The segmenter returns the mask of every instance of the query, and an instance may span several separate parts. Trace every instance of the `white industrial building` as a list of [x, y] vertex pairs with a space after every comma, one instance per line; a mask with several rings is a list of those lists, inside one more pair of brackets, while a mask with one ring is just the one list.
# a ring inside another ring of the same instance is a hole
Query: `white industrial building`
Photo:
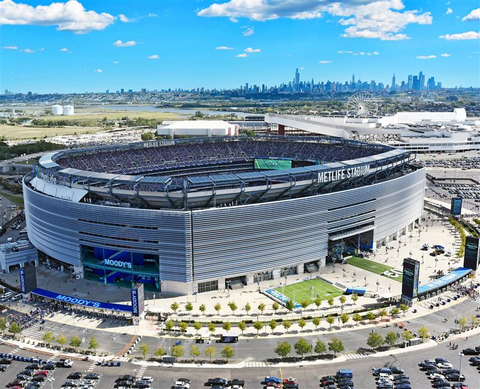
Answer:
[[69, 116], [74, 115], [74, 107], [71, 105], [62, 106], [57, 104], [52, 106], [52, 115], [57, 116], [64, 115]]
[[53, 105], [52, 108], [52, 115], [56, 116], [63, 115], [63, 107], [60, 105]]
[[236, 124], [232, 124], [228, 122], [219, 120], [209, 120], [201, 121], [190, 120], [186, 121], [164, 121], [161, 125], [157, 126], [157, 134], [163, 136], [169, 136], [173, 139], [176, 136], [206, 136], [210, 137], [215, 136], [219, 136], [223, 137], [228, 136], [236, 136], [239, 132], [239, 126]]

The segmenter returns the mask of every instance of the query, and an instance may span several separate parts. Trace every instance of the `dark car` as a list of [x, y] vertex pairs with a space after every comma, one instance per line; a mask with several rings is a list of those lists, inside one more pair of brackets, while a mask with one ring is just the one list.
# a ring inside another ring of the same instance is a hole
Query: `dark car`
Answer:
[[227, 384], [227, 380], [220, 378], [216, 377], [218, 378], [208, 379], [208, 380], [206, 384], [207, 386], [220, 385], [225, 385]]
[[32, 380], [38, 382], [42, 382], [46, 380], [46, 377], [42, 375], [38, 375], [34, 377], [33, 376]]
[[298, 389], [299, 387], [297, 383], [289, 382], [291, 383], [284, 383], [283, 386], [284, 389]]
[[117, 383], [113, 386], [116, 388], [123, 387], [132, 387], [134, 383], [133, 381], [129, 380], [123, 380], [116, 382]]
[[403, 374], [404, 372], [404, 370], [395, 366], [390, 366], [390, 371], [394, 374]]
[[450, 387], [450, 383], [448, 381], [444, 380], [440, 380], [432, 383], [432, 386], [436, 388], [445, 387]]
[[16, 379], [6, 385], [6, 387], [23, 386], [25, 381], [23, 380]]
[[467, 348], [462, 351], [462, 353], [465, 355], [479, 355], [480, 353], [480, 351], [476, 351], [478, 350], [471, 348]]
[[40, 365], [37, 363], [32, 363], [30, 364], [25, 368], [31, 370], [35, 370], [40, 369]]
[[444, 372], [440, 369], [435, 367], [435, 368], [428, 369], [425, 371], [427, 375], [428, 374], [442, 374], [443, 376]]
[[94, 379], [95, 380], [100, 379], [100, 374], [96, 373], [87, 373], [84, 377], [84, 379], [90, 380]]
[[1, 358], [0, 360], [0, 364], [11, 364], [12, 362], [12, 361], [6, 358]]
[[[228, 386], [235, 386], [233, 385], [241, 386], [245, 386], [245, 382], [244, 380], [236, 379], [236, 378], [229, 381], [228, 382]], [[181, 378], [176, 381], [180, 381], [190, 383], [190, 380], [184, 379], [185, 378]]]
[[409, 384], [411, 383], [400, 383], [402, 384], [397, 384], [395, 385], [395, 389], [412, 389], [411, 385]]
[[143, 389], [150, 388], [150, 384], [144, 381], [138, 381], [140, 382], [136, 382], [133, 386], [135, 388], [139, 388]]
[[320, 379], [320, 384], [323, 386], [331, 385], [335, 383], [335, 377], [333, 376], [325, 376]]
[[20, 370], [19, 374], [28, 375], [30, 377], [34, 375], [34, 371], [25, 369], [21, 371]]
[[136, 377], [131, 375], [122, 375], [124, 376], [120, 376], [116, 381], [116, 382], [121, 381], [135, 381]]
[[444, 377], [449, 381], [452, 381], [461, 382], [465, 381], [465, 377], [462, 375], [455, 373], [451, 374], [449, 374]]
[[74, 372], [70, 374], [69, 374], [67, 378], [68, 379], [81, 379], [82, 377], [82, 373], [80, 372]]
[[456, 373], [458, 374], [461, 372], [457, 369], [447, 369], [443, 371], [443, 373], [444, 375]]
[[46, 370], [55, 370], [56, 367], [54, 363], [46, 363], [41, 365], [41, 369]]
[[17, 374], [16, 379], [27, 381], [30, 380], [31, 377], [26, 375], [21, 374]]
[[339, 380], [337, 381], [337, 385], [342, 386], [354, 386], [354, 384], [352, 380], [350, 379], [345, 379], [343, 380]]

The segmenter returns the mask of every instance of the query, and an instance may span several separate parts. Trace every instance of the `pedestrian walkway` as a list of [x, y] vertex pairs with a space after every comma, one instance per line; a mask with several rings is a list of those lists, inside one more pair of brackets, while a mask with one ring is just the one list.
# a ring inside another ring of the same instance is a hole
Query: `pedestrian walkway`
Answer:
[[137, 380], [142, 378], [144, 375], [147, 368], [147, 367], [148, 366], [144, 365], [142, 366], [141, 366], [139, 370], [137, 372], [136, 376]]
[[250, 362], [245, 362], [245, 367], [265, 367], [268, 365], [264, 362], [258, 361], [248, 361]]
[[361, 354], [354, 353], [356, 354], [345, 354], [345, 358], [348, 360], [358, 359], [367, 358], [368, 356], [367, 354], [359, 353]]
[[95, 368], [96, 364], [96, 362], [92, 362], [92, 363], [88, 369], [87, 370], [88, 372], [92, 372]]

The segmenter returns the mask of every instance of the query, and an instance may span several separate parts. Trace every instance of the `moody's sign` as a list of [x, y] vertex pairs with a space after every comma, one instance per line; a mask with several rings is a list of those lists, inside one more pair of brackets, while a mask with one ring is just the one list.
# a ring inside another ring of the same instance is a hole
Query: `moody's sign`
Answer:
[[62, 302], [86, 307], [126, 312], [132, 312], [132, 308], [130, 305], [116, 304], [102, 302], [70, 296], [38, 288], [34, 290], [33, 289], [32, 294]]
[[24, 268], [20, 268], [19, 271], [20, 281], [20, 285], [21, 293], [25, 294], [26, 293], [26, 287], [25, 272]]

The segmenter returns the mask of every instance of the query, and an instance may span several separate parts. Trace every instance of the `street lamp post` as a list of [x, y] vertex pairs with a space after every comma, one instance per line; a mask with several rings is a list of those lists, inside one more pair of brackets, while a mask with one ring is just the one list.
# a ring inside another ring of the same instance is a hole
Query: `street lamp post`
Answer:
[[461, 351], [459, 354], [460, 359], [459, 366], [459, 374], [458, 381], [460, 384], [461, 380], [461, 374], [462, 362], [462, 358], [464, 355]]

